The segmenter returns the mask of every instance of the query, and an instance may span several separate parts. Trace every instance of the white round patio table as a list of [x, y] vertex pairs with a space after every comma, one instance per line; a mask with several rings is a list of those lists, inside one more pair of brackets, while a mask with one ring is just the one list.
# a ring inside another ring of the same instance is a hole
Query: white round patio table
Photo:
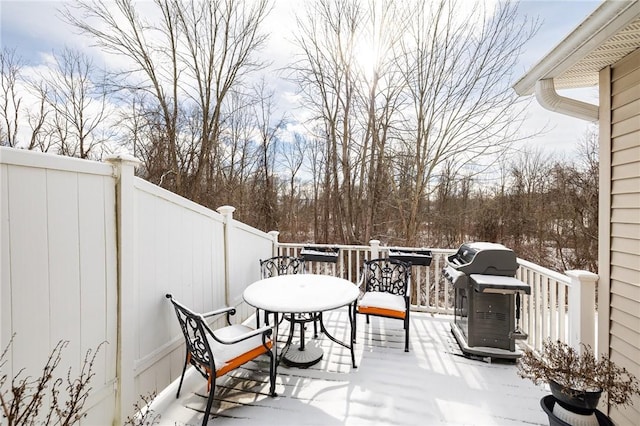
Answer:
[[[257, 281], [247, 287], [243, 293], [243, 298], [247, 303], [255, 308], [263, 310], [268, 313], [295, 314], [309, 313], [318, 315], [322, 332], [332, 340], [351, 350], [352, 362], [355, 368], [355, 359], [353, 351], [353, 329], [355, 318], [355, 302], [359, 295], [359, 290], [357, 286], [348, 280], [328, 275], [310, 274], [292, 274], [276, 276]], [[322, 321], [322, 312], [339, 308], [345, 306], [349, 306], [349, 320], [351, 328], [350, 338], [348, 344], [338, 340], [328, 333]], [[283, 352], [283, 358], [287, 364], [292, 366], [307, 367], [316, 363], [322, 358], [323, 352], [317, 345], [306, 343], [304, 339], [304, 333], [302, 328], [301, 346], [296, 350], [290, 346], [291, 336]], [[304, 323], [299, 325], [304, 328]], [[296, 324], [294, 320], [292, 327]]]

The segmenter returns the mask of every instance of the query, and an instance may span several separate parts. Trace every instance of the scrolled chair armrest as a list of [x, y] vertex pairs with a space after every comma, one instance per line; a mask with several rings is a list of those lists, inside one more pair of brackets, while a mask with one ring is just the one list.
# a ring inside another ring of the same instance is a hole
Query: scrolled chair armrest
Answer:
[[205, 318], [226, 313], [229, 315], [235, 315], [236, 311], [237, 310], [233, 307], [226, 307], [222, 308], [205, 313], [200, 314]]
[[217, 337], [214, 330], [211, 334], [215, 340], [223, 344], [228, 345], [237, 343], [255, 336], [263, 334], [266, 338], [271, 335], [275, 325], [268, 325], [237, 336], [231, 339], [225, 339]]
[[[198, 314], [204, 318], [208, 318], [217, 315], [223, 314], [227, 313], [227, 322], [230, 323], [230, 316], [235, 315], [236, 311], [235, 307], [225, 307], [205, 313]], [[164, 296], [179, 306], [185, 309], [189, 309], [183, 305], [175, 300], [173, 300], [172, 294], [168, 293]]]

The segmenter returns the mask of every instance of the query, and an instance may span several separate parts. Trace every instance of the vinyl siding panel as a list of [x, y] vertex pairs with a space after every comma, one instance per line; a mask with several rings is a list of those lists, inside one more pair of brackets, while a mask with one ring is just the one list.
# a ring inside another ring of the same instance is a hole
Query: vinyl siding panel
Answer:
[[615, 244], [616, 248], [626, 253], [636, 253], [640, 252], [640, 241], [633, 238], [627, 238], [627, 234], [619, 237], [615, 237]]
[[640, 235], [640, 224], [616, 224], [612, 227], [611, 234], [612, 237], [625, 237], [629, 235]]
[[617, 310], [612, 313], [612, 318], [611, 318], [614, 323], [626, 328], [630, 332], [634, 333], [634, 337], [630, 340], [632, 341], [637, 340], [640, 336], [639, 332], [640, 328], [640, 318], [629, 313], [625, 312], [621, 310]]
[[622, 150], [627, 149], [634, 148], [638, 146], [638, 135], [635, 133], [629, 134], [617, 137], [612, 142], [612, 152], [616, 153]]
[[635, 100], [640, 99], [640, 86], [636, 87], [632, 87], [627, 90], [612, 97], [611, 102], [612, 106], [612, 110], [614, 113], [616, 109], [624, 106], [635, 101]]
[[[612, 95], [615, 96], [627, 92], [630, 88], [634, 88], [636, 83], [640, 80], [640, 68], [635, 68], [629, 72], [624, 75], [618, 76], [614, 75], [612, 81]], [[614, 65], [614, 70], [616, 68]]]
[[[610, 92], [611, 98], [611, 181], [610, 216], [611, 242], [609, 252], [610, 293], [609, 304], [609, 357], [637, 376], [640, 376], [640, 117], [640, 50], [636, 50], [618, 63], [612, 66]], [[611, 409], [609, 414], [617, 425], [636, 425], [640, 416], [640, 398], [635, 398], [632, 407]]]
[[627, 208], [625, 209], [621, 208], [612, 209], [612, 220], [613, 222], [633, 224], [640, 224], [640, 211], [637, 209], [633, 209]]
[[640, 188], [640, 177], [635, 177], [637, 178], [633, 178], [627, 179], [614, 181], [612, 185], [612, 189], [611, 190], [612, 194], [631, 193], [637, 193]]
[[637, 133], [637, 129], [640, 128], [640, 116], [635, 116], [613, 124], [612, 129], [612, 136], [615, 137], [628, 134], [632, 134]]
[[640, 193], [626, 193], [624, 194], [617, 194], [612, 197], [612, 208], [638, 209], [640, 206]]
[[618, 165], [630, 163], [634, 163], [637, 164], [640, 159], [640, 146], [635, 146], [637, 147], [622, 150], [612, 153], [612, 165]]
[[631, 118], [640, 114], [640, 99], [623, 106], [615, 110], [612, 114], [612, 122], [615, 123]]

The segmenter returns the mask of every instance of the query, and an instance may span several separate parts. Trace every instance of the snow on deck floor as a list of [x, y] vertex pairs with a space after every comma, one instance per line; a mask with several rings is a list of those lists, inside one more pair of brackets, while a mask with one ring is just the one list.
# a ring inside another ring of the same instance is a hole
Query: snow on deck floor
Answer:
[[[357, 369], [352, 368], [349, 351], [321, 335], [317, 341], [325, 351], [323, 359], [318, 364], [306, 369], [290, 368], [280, 363], [276, 387], [277, 397], [268, 396], [268, 362], [265, 356], [219, 379], [209, 424], [222, 426], [257, 425], [505, 425], [548, 425], [547, 417], [540, 407], [540, 399], [548, 392], [518, 377], [514, 363], [509, 361], [488, 363], [463, 357], [449, 329], [452, 317], [411, 312], [410, 353], [403, 352], [404, 331], [400, 320], [371, 317], [371, 324], [367, 325], [363, 316], [358, 315], [356, 354]], [[162, 425], [200, 425], [206, 403], [206, 380], [192, 371], [187, 376], [179, 399], [175, 399], [176, 382], [156, 398], [154, 408]], [[342, 341], [349, 331], [346, 309], [324, 313], [326, 328]], [[280, 336], [287, 332], [281, 328]]]

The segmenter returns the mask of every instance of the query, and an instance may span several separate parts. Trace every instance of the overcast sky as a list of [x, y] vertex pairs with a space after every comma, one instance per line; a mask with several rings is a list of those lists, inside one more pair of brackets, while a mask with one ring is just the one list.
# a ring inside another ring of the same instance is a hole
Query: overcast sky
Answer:
[[[2, 47], [15, 48], [21, 57], [31, 65], [38, 65], [53, 51], [59, 51], [65, 46], [88, 51], [89, 43], [86, 39], [78, 36], [57, 17], [57, 10], [65, 1], [59, 0], [31, 1], [27, 0], [0, 0], [0, 43]], [[520, 2], [519, 12], [533, 18], [540, 17], [542, 26], [537, 34], [527, 45], [514, 74], [519, 77], [555, 46], [602, 2], [599, 0], [526, 0]], [[589, 126], [587, 122], [544, 110], [534, 100], [531, 104], [525, 126], [533, 131], [546, 127], [550, 131], [528, 142], [543, 147], [546, 152], [566, 154], [572, 153]], [[269, 44], [270, 56], [275, 62], [286, 62], [290, 48], [287, 42], [287, 32], [292, 21], [292, 11], [300, 0], [275, 0], [275, 7], [268, 22], [271, 39]], [[597, 88], [566, 91], [561, 93], [597, 104]], [[278, 92], [280, 105], [287, 105], [292, 93], [288, 92], [286, 83], [281, 83]], [[144, 3], [151, 0], [140, 0]]]

